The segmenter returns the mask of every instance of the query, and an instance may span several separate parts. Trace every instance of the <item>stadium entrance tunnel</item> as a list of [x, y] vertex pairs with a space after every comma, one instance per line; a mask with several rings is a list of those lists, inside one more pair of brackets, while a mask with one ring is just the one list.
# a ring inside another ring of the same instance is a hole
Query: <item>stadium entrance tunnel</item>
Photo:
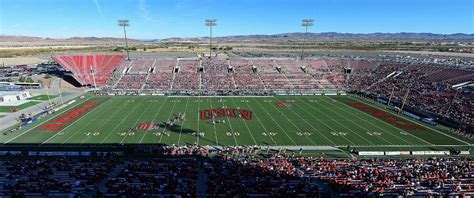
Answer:
[[64, 80], [69, 83], [75, 87], [82, 87], [83, 85], [77, 81], [74, 77], [72, 73], [66, 72], [63, 73], [59, 75], [62, 76], [63, 76], [63, 80]]

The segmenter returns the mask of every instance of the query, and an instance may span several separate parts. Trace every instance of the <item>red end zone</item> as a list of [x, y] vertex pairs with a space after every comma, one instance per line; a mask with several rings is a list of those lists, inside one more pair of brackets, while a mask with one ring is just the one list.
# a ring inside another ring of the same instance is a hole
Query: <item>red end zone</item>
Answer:
[[416, 131], [423, 131], [427, 130], [423, 127], [419, 125], [411, 124], [406, 120], [399, 117], [373, 107], [372, 107], [360, 102], [347, 102], [345, 103], [357, 109], [372, 115], [373, 116], [381, 119], [393, 125], [397, 126], [397, 127], [405, 130]]
[[97, 102], [85, 102], [75, 108], [70, 110], [56, 118], [41, 126], [41, 129], [51, 131], [56, 131], [61, 129], [67, 124], [73, 121], [86, 114], [92, 109], [99, 105], [99, 103]]

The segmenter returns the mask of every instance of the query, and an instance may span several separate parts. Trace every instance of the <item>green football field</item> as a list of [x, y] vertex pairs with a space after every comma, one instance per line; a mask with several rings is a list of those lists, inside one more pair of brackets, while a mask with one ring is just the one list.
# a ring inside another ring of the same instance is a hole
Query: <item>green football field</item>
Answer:
[[[442, 127], [428, 126], [384, 110], [383, 106], [369, 102], [354, 96], [284, 96], [262, 97], [194, 97], [150, 96], [102, 96], [86, 95], [84, 99], [79, 99], [54, 114], [41, 119], [31, 125], [11, 133], [0, 135], [0, 142], [6, 144], [23, 143], [46, 144], [108, 144], [112, 143], [135, 144], [153, 144], [182, 145], [189, 144], [210, 145], [254, 145], [265, 146], [269, 145], [282, 146], [345, 146], [377, 147], [392, 146], [421, 147], [445, 145], [471, 145], [473, 140], [460, 137]], [[393, 123], [394, 118], [398, 118], [398, 123]]]

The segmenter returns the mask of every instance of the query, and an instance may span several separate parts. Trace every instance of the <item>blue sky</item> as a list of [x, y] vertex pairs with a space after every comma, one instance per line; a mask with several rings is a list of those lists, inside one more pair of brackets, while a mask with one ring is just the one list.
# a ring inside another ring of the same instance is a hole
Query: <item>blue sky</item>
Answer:
[[258, 34], [270, 34], [302, 31], [300, 24], [301, 18], [312, 18], [316, 20], [315, 26], [310, 29], [311, 32], [337, 32], [360, 33], [385, 32], [421, 32], [444, 33], [474, 33], [474, 0], [0, 0], [0, 34], [7, 35], [22, 35], [61, 38], [77, 36], [121, 37], [123, 33], [115, 20], [123, 18], [129, 19], [131, 25], [128, 30], [129, 37], [141, 39], [206, 36], [208, 32], [203, 23], [205, 18], [216, 18], [218, 22], [215, 32], [215, 36]]

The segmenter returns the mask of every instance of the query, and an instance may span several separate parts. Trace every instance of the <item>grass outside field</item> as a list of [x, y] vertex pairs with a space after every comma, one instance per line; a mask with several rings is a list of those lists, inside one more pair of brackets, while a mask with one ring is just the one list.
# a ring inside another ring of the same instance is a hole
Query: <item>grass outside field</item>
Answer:
[[0, 106], [0, 112], [10, 112], [10, 108], [15, 107], [18, 109], [16, 110], [21, 110], [35, 105], [41, 103], [41, 102], [34, 101], [30, 101], [28, 102], [18, 106]]
[[[54, 131], [42, 129], [43, 125], [53, 123], [52, 119], [62, 117], [60, 112], [51, 117], [45, 117], [32, 125], [10, 134], [0, 136], [1, 143], [75, 144], [103, 144], [108, 143], [141, 144], [157, 143], [171, 145], [197, 144], [202, 145], [231, 145], [320, 146], [324, 145], [344, 147], [350, 145], [372, 148], [381, 148], [395, 145], [418, 148], [426, 148], [441, 145], [465, 145], [472, 144], [474, 140], [458, 137], [441, 127], [428, 126], [417, 122], [405, 120], [406, 124], [423, 126], [424, 130], [412, 130], [402, 129], [381, 119], [350, 106], [349, 104], [356, 103], [372, 107], [380, 107], [356, 97], [348, 96], [307, 96], [263, 97], [177, 97], [155, 96], [88, 96], [84, 99], [80, 99], [62, 111], [67, 111], [82, 105], [84, 101], [91, 102], [97, 102], [98, 106], [92, 108], [89, 112], [65, 125], [61, 129]], [[202, 121], [200, 110], [223, 108], [234, 108], [235, 116], [220, 117], [214, 120], [222, 123], [212, 124], [212, 119]], [[180, 113], [186, 112], [186, 119], [168, 127], [161, 124]], [[136, 128], [142, 123], [155, 122], [160, 124], [159, 128], [145, 131]], [[244, 119], [248, 116], [239, 117], [238, 109], [252, 111], [252, 116], [250, 120]]]
[[48, 95], [43, 94], [41, 95], [35, 96], [28, 99], [29, 100], [41, 100], [48, 101], [46, 100], [52, 99], [58, 96], [56, 95], [49, 95], [49, 98]]

